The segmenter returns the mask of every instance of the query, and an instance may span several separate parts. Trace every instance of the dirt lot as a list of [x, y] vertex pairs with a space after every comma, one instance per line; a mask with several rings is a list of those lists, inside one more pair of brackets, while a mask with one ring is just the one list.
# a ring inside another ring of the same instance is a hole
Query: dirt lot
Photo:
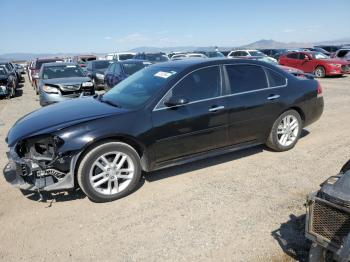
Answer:
[[[91, 202], [79, 192], [49, 196], [47, 202], [38, 202], [36, 195], [24, 197], [20, 191], [10, 187], [0, 175], [0, 261], [166, 261], [282, 261], [304, 260], [307, 250], [307, 244], [303, 236], [304, 218], [304, 200], [307, 193], [316, 189], [321, 182], [329, 176], [337, 173], [342, 165], [350, 158], [350, 120], [350, 76], [339, 78], [330, 78], [320, 81], [324, 89], [325, 110], [321, 120], [307, 128], [295, 149], [284, 153], [271, 152], [262, 146], [206, 160], [147, 174], [140, 188], [133, 194], [123, 199], [105, 204], [96, 204]], [[29, 83], [24, 83], [22, 95], [11, 100], [0, 100], [0, 167], [6, 164], [6, 146], [4, 139], [9, 129], [19, 117], [39, 108], [38, 100]]]

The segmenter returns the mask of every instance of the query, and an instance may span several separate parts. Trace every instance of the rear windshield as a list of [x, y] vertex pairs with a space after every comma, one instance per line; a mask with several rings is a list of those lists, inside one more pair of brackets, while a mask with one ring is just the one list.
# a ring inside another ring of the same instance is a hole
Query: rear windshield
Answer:
[[144, 63], [123, 63], [122, 66], [124, 71], [127, 75], [131, 75], [140, 70], [146, 66]]
[[135, 56], [132, 54], [120, 54], [119, 57], [120, 62], [121, 61], [129, 59], [131, 59]]
[[169, 60], [170, 59], [166, 56], [161, 54], [146, 54], [146, 59], [152, 62], [164, 62]]
[[45, 79], [61, 78], [80, 77], [84, 77], [84, 74], [79, 66], [71, 65], [64, 65], [59, 66], [55, 66], [45, 67], [43, 69], [42, 78]]
[[58, 62], [62, 62], [62, 60], [41, 60], [43, 61], [37, 60], [39, 61], [36, 61], [35, 69], [38, 70], [41, 68], [42, 64], [47, 63]]
[[107, 69], [111, 62], [112, 64], [112, 61], [97, 61], [95, 62], [94, 63], [94, 67], [97, 69]]
[[224, 57], [224, 55], [222, 53], [218, 52], [206, 52], [206, 54], [205, 55], [210, 58], [219, 57]]

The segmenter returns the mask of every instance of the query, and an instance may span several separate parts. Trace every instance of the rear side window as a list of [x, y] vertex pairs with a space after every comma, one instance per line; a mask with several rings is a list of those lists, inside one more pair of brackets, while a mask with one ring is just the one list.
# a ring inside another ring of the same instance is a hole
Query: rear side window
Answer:
[[266, 68], [265, 67], [265, 71], [268, 78], [268, 81], [269, 87], [274, 87], [283, 86], [287, 84], [287, 82], [286, 78], [282, 75], [270, 69]]
[[291, 53], [286, 56], [289, 58], [294, 59], [298, 59], [298, 54], [296, 53]]
[[231, 93], [233, 94], [263, 89], [268, 87], [266, 75], [262, 67], [254, 65], [227, 65], [226, 68], [231, 88]]

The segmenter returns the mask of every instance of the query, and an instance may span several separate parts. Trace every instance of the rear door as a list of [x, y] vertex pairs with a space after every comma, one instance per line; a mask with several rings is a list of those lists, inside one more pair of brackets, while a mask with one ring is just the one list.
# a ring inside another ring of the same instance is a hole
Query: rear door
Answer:
[[[186, 76], [171, 89], [168, 92], [155, 108], [152, 113], [154, 129], [154, 136], [156, 140], [154, 147], [154, 153], [158, 162], [161, 162], [210, 150], [225, 146], [227, 143], [227, 113], [225, 107], [225, 100], [222, 96], [222, 82], [220, 66], [208, 66], [194, 71]], [[180, 106], [168, 107], [163, 104], [171, 97], [174, 97], [186, 99], [188, 103]]]
[[228, 111], [228, 135], [229, 143], [232, 145], [248, 142], [264, 142], [275, 120], [283, 109], [283, 105], [281, 102], [287, 82], [286, 78], [282, 75], [270, 69], [258, 65], [242, 64], [226, 65], [225, 67], [229, 86], [228, 90], [229, 94], [226, 98], [226, 103]]

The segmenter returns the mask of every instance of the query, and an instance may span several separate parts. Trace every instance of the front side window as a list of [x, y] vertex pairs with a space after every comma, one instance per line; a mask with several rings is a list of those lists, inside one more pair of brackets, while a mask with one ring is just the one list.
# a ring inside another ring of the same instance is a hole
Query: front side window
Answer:
[[219, 66], [214, 66], [197, 70], [193, 72], [188, 75], [172, 88], [167, 94], [163, 100], [163, 103], [172, 97], [180, 98], [184, 98], [189, 102], [194, 102], [206, 99], [214, 98], [220, 96], [221, 90], [221, 82], [220, 71]]
[[104, 69], [108, 68], [109, 64], [110, 66], [111, 61], [107, 60], [103, 61], [98, 61], [94, 62], [94, 68], [97, 69]]
[[286, 56], [289, 58], [294, 59], [298, 59], [298, 53], [291, 53]]
[[267, 79], [264, 71], [261, 66], [251, 65], [227, 65], [226, 68], [231, 88], [231, 93], [234, 94], [251, 91], [263, 89], [268, 87], [267, 83]]

